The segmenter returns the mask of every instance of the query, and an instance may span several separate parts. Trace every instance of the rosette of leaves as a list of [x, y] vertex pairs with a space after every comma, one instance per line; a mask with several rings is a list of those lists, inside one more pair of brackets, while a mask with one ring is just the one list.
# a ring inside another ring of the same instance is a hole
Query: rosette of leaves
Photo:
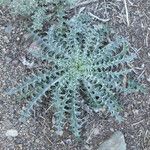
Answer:
[[[109, 112], [113, 116], [119, 121], [121, 121], [121, 117], [119, 113], [120, 108], [117, 101], [119, 93], [128, 93], [140, 91], [140, 87], [136, 81], [130, 77], [132, 70], [128, 65], [136, 58], [135, 54], [130, 52], [128, 43], [123, 37], [118, 37], [111, 41], [109, 39], [109, 30], [102, 25], [93, 25], [92, 20], [87, 14], [81, 14], [69, 20], [65, 20], [57, 25], [50, 27], [45, 37], [41, 37], [35, 34], [35, 38], [41, 47], [41, 49], [34, 49], [30, 50], [33, 56], [42, 61], [46, 61], [51, 64], [51, 69], [46, 69], [29, 77], [25, 78], [24, 82], [15, 88], [9, 89], [10, 94], [18, 92], [23, 95], [30, 91], [28, 96], [30, 100], [26, 108], [22, 113], [22, 117], [25, 118], [29, 117], [34, 105], [37, 105], [49, 91], [51, 94], [52, 102], [51, 102], [54, 109], [55, 125], [57, 131], [62, 131], [66, 122], [70, 123], [71, 130], [76, 137], [80, 137], [80, 131], [84, 122], [81, 116], [82, 108], [81, 109], [83, 99], [86, 104], [88, 104], [91, 109], [96, 108], [106, 107]], [[127, 78], [126, 83], [124, 83], [124, 78]], [[82, 96], [83, 91], [86, 96]]]
[[65, 10], [69, 8], [70, 6], [74, 5], [76, 0], [0, 0], [0, 5], [4, 5], [8, 6], [11, 10], [12, 14], [19, 15], [23, 16], [24, 17], [28, 18], [32, 20], [32, 24], [31, 28], [34, 30], [41, 30], [44, 24], [53, 18], [58, 18], [63, 16], [61, 15], [64, 15]]

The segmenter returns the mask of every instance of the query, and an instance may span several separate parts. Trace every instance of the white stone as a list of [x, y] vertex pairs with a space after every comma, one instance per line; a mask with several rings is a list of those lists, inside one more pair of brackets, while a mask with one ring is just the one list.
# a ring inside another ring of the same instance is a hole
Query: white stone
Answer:
[[61, 129], [60, 131], [56, 131], [56, 134], [60, 136], [64, 135], [63, 134], [63, 131]]
[[150, 77], [146, 80], [150, 82]]
[[10, 129], [9, 131], [8, 129], [5, 135], [8, 137], [14, 137], [18, 136], [18, 131], [14, 129]]
[[119, 131], [115, 132], [110, 138], [110, 139], [107, 140], [103, 143], [102, 143], [98, 149], [99, 150], [126, 150], [126, 145], [123, 133]]

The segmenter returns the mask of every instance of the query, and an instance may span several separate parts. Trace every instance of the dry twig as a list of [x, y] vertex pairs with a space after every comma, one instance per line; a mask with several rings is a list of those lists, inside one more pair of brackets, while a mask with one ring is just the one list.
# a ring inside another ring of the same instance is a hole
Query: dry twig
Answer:
[[72, 7], [77, 7], [87, 5], [91, 3], [95, 3], [100, 1], [98, 0], [88, 0], [80, 3], [78, 3], [74, 6]]
[[126, 14], [127, 25], [129, 26], [130, 25], [129, 16], [127, 5], [127, 1], [125, 0], [123, 0], [124, 2]]
[[95, 15], [90, 12], [88, 14], [92, 17], [100, 21], [105, 22], [107, 22], [111, 19], [107, 19], [99, 18], [99, 17]]

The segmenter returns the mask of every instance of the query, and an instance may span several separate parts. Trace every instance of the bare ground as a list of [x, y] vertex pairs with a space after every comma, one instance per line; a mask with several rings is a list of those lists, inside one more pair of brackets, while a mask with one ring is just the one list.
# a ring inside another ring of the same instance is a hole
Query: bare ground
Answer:
[[[24, 101], [19, 101], [14, 97], [9, 97], [0, 92], [0, 149], [5, 150], [52, 150], [85, 150], [87, 149], [96, 150], [99, 144], [109, 137], [113, 132], [119, 130], [123, 132], [125, 136], [125, 140], [127, 144], [127, 150], [150, 150], [150, 93], [129, 95], [121, 98], [120, 102], [124, 108], [123, 115], [125, 119], [123, 123], [119, 124], [112, 118], [108, 114], [89, 112], [87, 116], [88, 118], [87, 124], [83, 128], [82, 137], [82, 141], [76, 141], [69, 131], [65, 131], [62, 137], [57, 137], [52, 126], [52, 111], [45, 113], [48, 108], [46, 104], [41, 105], [41, 107], [37, 108], [32, 118], [29, 119], [26, 124], [21, 124], [18, 120], [20, 111], [25, 104]], [[112, 1], [105, 0], [97, 2], [92, 1], [90, 4], [84, 4], [77, 8], [85, 7], [85, 10], [92, 13], [95, 17], [98, 17], [97, 21], [102, 22], [106, 21], [114, 30], [114, 32], [127, 38], [130, 42], [132, 47], [137, 49], [138, 60], [134, 64], [136, 75], [140, 82], [146, 84], [149, 91], [150, 83], [150, 10], [150, 0], [127, 0], [127, 11], [126, 13], [125, 5], [123, 0]], [[27, 55], [26, 50], [27, 46], [25, 41], [27, 35], [23, 27], [24, 23], [11, 16], [6, 8], [1, 8], [0, 13], [0, 85], [1, 89], [11, 87], [18, 83], [26, 74], [30, 74], [33, 70], [23, 64], [22, 60], [25, 56], [30, 63], [34, 59]], [[8, 129], [16, 129], [19, 133], [18, 137], [12, 138], [5, 137], [5, 134]], [[127, 18], [127, 12], [129, 15]]]

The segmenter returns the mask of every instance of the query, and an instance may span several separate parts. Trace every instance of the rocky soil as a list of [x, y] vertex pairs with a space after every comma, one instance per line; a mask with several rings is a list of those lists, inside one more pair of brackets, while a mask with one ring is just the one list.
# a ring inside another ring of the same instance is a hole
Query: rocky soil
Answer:
[[115, 121], [109, 114], [98, 113], [87, 110], [87, 124], [83, 127], [81, 140], [77, 141], [66, 128], [62, 136], [57, 136], [54, 131], [52, 124], [53, 119], [51, 111], [45, 103], [36, 109], [31, 118], [24, 124], [19, 122], [20, 112], [25, 105], [24, 101], [13, 96], [9, 97], [2, 92], [2, 89], [10, 88], [21, 81], [25, 75], [30, 74], [36, 67], [40, 67], [39, 62], [37, 65], [33, 58], [27, 54], [27, 49], [30, 43], [27, 39], [28, 35], [24, 28], [24, 21], [20, 18], [12, 16], [7, 8], [0, 8], [0, 150], [97, 150], [103, 142], [107, 139], [116, 131], [121, 131], [125, 139], [127, 150], [150, 150], [150, 72], [150, 0], [127, 0], [127, 9], [123, 0], [94, 0], [92, 1], [83, 1], [79, 7], [77, 7], [77, 11], [84, 8], [84, 11], [88, 11], [95, 19], [95, 21], [104, 22], [114, 29], [114, 32], [119, 35], [122, 35], [128, 39], [131, 44], [131, 49], [137, 53], [138, 57], [137, 61], [133, 65], [134, 70], [137, 77], [141, 83], [146, 85], [148, 92], [144, 94], [139, 93], [121, 97], [120, 102], [124, 110], [122, 114], [125, 120], [120, 124]]

